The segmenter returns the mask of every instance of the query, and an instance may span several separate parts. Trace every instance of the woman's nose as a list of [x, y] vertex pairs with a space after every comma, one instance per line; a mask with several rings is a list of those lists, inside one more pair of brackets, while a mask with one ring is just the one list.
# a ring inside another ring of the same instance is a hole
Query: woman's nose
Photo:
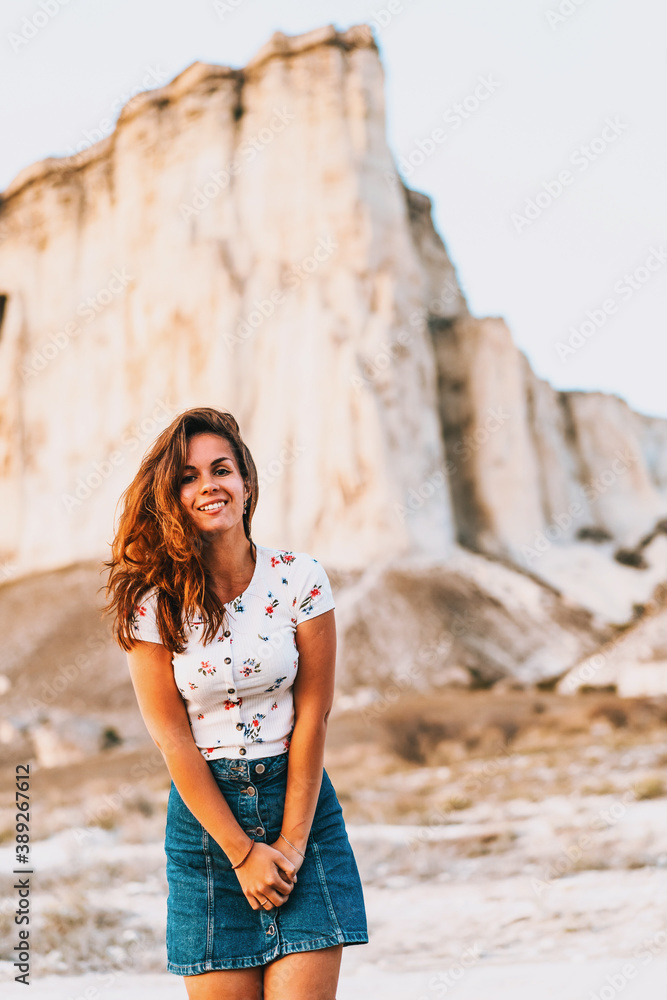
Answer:
[[214, 480], [212, 476], [208, 477], [204, 473], [200, 487], [200, 492], [207, 493], [217, 489], [217, 485]]

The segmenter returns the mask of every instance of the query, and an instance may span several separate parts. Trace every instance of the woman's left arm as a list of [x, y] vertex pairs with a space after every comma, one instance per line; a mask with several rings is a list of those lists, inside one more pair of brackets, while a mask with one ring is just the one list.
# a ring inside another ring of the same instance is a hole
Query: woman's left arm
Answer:
[[[305, 852], [321, 786], [328, 718], [333, 703], [336, 648], [336, 632], [334, 610], [332, 609], [299, 624], [296, 630], [296, 642], [299, 655], [299, 664], [293, 687], [295, 721], [290, 742], [286, 794], [281, 832], [301, 853]], [[303, 860], [287, 843], [282, 836], [273, 844], [298, 868]]]

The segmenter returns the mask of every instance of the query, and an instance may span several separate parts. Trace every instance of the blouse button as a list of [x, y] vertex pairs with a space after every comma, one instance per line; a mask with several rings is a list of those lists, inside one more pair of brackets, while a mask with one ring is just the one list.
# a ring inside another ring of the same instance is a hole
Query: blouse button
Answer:
[[239, 754], [242, 755], [246, 755], [247, 751], [245, 747], [240, 747], [239, 750]]
[[225, 657], [224, 662], [227, 664], [231, 663], [231, 658], [229, 657]]
[[235, 689], [231, 688], [227, 690], [229, 694], [233, 694], [235, 693]]
[[230, 630], [228, 630], [224, 631], [224, 637], [229, 637], [231, 634]]
[[238, 730], [242, 730], [243, 728], [243, 723], [240, 722], [236, 724], [236, 729]]

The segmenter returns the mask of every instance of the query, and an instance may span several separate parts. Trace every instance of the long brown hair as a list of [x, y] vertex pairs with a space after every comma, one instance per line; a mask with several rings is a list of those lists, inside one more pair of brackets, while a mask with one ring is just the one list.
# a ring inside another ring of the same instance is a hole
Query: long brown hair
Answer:
[[152, 588], [157, 588], [156, 620], [163, 645], [173, 653], [183, 653], [186, 642], [184, 629], [199, 612], [207, 622], [201, 641], [209, 643], [225, 623], [225, 610], [214, 597], [203, 555], [205, 541], [180, 502], [180, 488], [190, 438], [199, 433], [213, 433], [225, 438], [230, 444], [238, 468], [250, 495], [243, 519], [245, 534], [250, 541], [253, 558], [257, 558], [256, 546], [251, 537], [251, 522], [258, 498], [258, 478], [255, 463], [240, 434], [238, 423], [231, 413], [207, 407], [185, 410], [160, 434], [144, 457], [136, 475], [119, 500], [122, 507], [110, 559], [103, 564], [110, 570], [105, 589], [109, 601], [104, 610], [115, 613], [113, 633], [120, 646], [129, 652], [137, 641], [132, 630], [141, 598]]

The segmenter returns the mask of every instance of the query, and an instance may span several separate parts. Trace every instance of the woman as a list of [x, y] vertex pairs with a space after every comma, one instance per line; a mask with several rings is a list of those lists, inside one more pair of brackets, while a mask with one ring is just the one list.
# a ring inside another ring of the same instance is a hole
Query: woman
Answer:
[[171, 774], [165, 841], [168, 885], [167, 918], [167, 970], [183, 976], [191, 1000], [331, 1000], [335, 997], [343, 946], [368, 942], [362, 888], [336, 795], [323, 765], [324, 744], [333, 695], [336, 640], [333, 597], [325, 570], [311, 555], [256, 545], [251, 538], [251, 522], [258, 498], [257, 469], [231, 414], [206, 407], [185, 411], [156, 439], [127, 490], [108, 568], [109, 610], [115, 611], [114, 634], [126, 653], [140, 712]]

